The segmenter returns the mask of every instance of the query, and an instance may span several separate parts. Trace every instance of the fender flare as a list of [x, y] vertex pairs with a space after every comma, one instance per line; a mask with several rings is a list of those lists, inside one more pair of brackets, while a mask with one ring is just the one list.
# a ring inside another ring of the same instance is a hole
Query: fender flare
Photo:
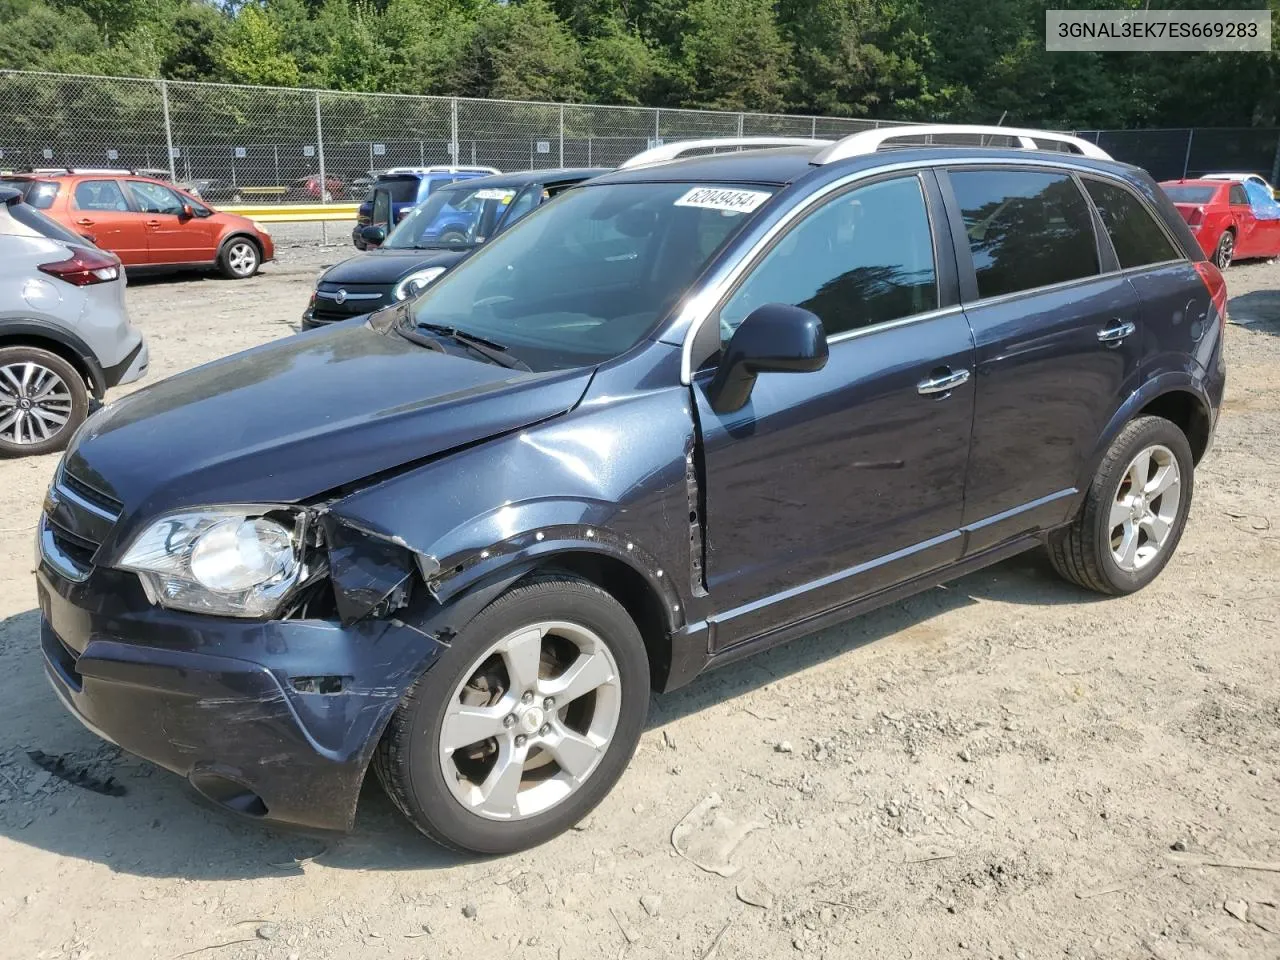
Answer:
[[34, 318], [0, 319], [0, 344], [9, 337], [51, 341], [72, 354], [76, 365], [84, 372], [92, 394], [99, 399], [104, 396], [107, 388], [105, 373], [95, 354], [78, 335], [55, 324]]
[[1087, 490], [1109, 448], [1123, 429], [1141, 410], [1160, 397], [1175, 393], [1183, 393], [1192, 395], [1209, 421], [1213, 422], [1211, 402], [1201, 380], [1187, 371], [1171, 371], [1159, 375], [1145, 382], [1133, 392], [1113, 415], [1087, 461], [1076, 485], [1080, 492]]

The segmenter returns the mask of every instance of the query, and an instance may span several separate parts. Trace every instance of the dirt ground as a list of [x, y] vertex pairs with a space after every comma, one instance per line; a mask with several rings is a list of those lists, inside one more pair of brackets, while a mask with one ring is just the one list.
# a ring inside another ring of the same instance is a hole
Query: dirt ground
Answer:
[[[1228, 329], [1229, 389], [1215, 448], [1198, 471], [1191, 522], [1174, 562], [1152, 587], [1129, 599], [1099, 600], [1057, 580], [1039, 554], [1027, 555], [703, 678], [656, 702], [636, 758], [612, 795], [583, 825], [541, 848], [503, 860], [473, 861], [437, 849], [406, 826], [371, 781], [353, 835], [321, 838], [274, 830], [203, 807], [179, 779], [98, 742], [60, 707], [41, 673], [32, 575], [32, 530], [56, 457], [0, 463], [0, 958], [416, 958], [856, 958], [1274, 958], [1280, 956], [1280, 615], [1280, 510], [1273, 499], [1280, 454], [1280, 265], [1256, 264], [1229, 270], [1233, 315], [1252, 324]], [[152, 345], [151, 381], [292, 330], [320, 266], [348, 255], [350, 247], [319, 248], [298, 238], [251, 282], [187, 278], [133, 284], [129, 308]], [[51, 776], [29, 760], [29, 751], [63, 757], [104, 793]]]

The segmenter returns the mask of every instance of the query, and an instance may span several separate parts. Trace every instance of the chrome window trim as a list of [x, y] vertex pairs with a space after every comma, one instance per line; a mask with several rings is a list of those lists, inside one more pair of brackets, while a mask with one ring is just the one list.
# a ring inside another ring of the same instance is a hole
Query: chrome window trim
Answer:
[[883, 331], [943, 317], [963, 312], [963, 306], [954, 305], [914, 314], [868, 326], [842, 332], [828, 338], [828, 344], [836, 344], [849, 340]]
[[[734, 261], [724, 266], [682, 310], [677, 323], [684, 326], [681, 360], [680, 382], [686, 386], [692, 383], [692, 353], [694, 342], [702, 326], [755, 257], [796, 220], [825, 198], [853, 183], [900, 171], [917, 171], [928, 168], [967, 166], [1002, 166], [1039, 167], [1102, 178], [1128, 188], [1126, 179], [1118, 174], [1072, 164], [1068, 155], [1062, 160], [1044, 160], [1030, 157], [1001, 163], [983, 156], [963, 156], [886, 164], [855, 172], [835, 180], [814, 191], [792, 208]], [[976, 306], [1003, 299], [1017, 297], [1125, 273], [1119, 270], [1043, 287], [1032, 288], [994, 298], [963, 303], [960, 307]], [[1155, 264], [1132, 269], [1151, 269]], [[1166, 262], [1188, 262], [1183, 258]], [[865, 328], [865, 332], [881, 328]]]

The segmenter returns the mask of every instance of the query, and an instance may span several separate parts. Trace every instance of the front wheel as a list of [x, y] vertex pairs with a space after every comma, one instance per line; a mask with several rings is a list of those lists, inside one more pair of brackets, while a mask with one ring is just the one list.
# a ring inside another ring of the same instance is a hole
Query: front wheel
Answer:
[[224, 245], [218, 259], [219, 268], [225, 276], [231, 279], [243, 279], [251, 277], [257, 272], [262, 259], [257, 246], [253, 241], [243, 237], [235, 237]]
[[446, 651], [407, 693], [381, 742], [374, 761], [376, 774], [393, 802], [423, 834], [446, 846], [482, 854], [507, 854], [545, 842], [580, 820], [605, 797], [631, 760], [649, 708], [649, 668], [643, 640], [623, 606], [594, 584], [566, 575], [547, 575], [525, 582], [493, 602], [455, 637]]
[[1080, 586], [1115, 596], [1134, 592], [1150, 584], [1170, 560], [1182, 535], [1193, 493], [1194, 471], [1191, 449], [1181, 429], [1165, 418], [1149, 416], [1131, 420], [1108, 450], [1087, 493], [1080, 512], [1071, 524], [1049, 535], [1049, 558], [1059, 574]]
[[1221, 270], [1226, 270], [1232, 262], [1234, 254], [1234, 243], [1235, 237], [1231, 230], [1227, 230], [1221, 235], [1213, 257], [1214, 264]]

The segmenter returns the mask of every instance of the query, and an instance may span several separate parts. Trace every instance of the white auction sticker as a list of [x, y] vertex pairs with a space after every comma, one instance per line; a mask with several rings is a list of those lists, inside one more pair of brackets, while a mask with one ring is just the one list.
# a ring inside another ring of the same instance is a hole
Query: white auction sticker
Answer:
[[675, 202], [675, 206], [684, 206], [718, 210], [734, 213], [751, 213], [771, 197], [770, 193], [758, 191], [709, 187], [699, 187], [690, 190]]
[[475, 192], [474, 197], [479, 200], [501, 200], [505, 205], [514, 195], [514, 191], [497, 188], [483, 188]]

